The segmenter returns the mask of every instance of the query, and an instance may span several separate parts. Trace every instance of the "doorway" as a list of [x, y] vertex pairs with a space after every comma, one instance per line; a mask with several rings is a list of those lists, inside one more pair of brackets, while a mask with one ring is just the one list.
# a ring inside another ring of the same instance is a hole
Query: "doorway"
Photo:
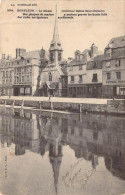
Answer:
[[16, 87], [14, 89], [14, 96], [19, 96], [20, 92], [20, 88]]

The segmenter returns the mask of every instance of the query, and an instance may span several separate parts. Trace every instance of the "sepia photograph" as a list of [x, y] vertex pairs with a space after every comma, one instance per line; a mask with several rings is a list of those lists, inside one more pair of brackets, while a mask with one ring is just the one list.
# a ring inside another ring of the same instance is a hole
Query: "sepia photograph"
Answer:
[[125, 83], [125, 0], [57, 0], [0, 0], [0, 195], [112, 195], [125, 195]]

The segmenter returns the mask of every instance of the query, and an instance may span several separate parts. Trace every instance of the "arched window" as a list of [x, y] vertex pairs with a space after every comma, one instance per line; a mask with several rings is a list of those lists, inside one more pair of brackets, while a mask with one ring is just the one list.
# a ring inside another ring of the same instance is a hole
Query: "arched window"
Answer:
[[53, 53], [50, 53], [50, 61], [53, 62], [54, 61], [54, 57]]
[[58, 61], [61, 61], [61, 53], [58, 53]]
[[52, 75], [50, 71], [49, 74], [49, 81], [52, 81]]

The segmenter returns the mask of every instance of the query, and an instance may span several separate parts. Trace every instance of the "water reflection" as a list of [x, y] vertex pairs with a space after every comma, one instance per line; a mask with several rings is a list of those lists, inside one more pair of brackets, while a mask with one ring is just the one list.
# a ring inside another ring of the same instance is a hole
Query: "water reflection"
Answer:
[[112, 175], [120, 179], [125, 180], [125, 133], [124, 129], [125, 125], [125, 119], [110, 116], [94, 115], [77, 115], [79, 114], [68, 115], [56, 113], [42, 112], [26, 112], [13, 111], [9, 109], [1, 110], [0, 120], [1, 120], [0, 134], [1, 144], [1, 148], [4, 148], [6, 144], [8, 148], [11, 147], [11, 144], [15, 144], [15, 156], [24, 155], [28, 149], [29, 150], [35, 153], [40, 154], [42, 158], [47, 151], [49, 154], [49, 161], [51, 165], [53, 172], [54, 181], [54, 185], [56, 193], [57, 193], [59, 173], [63, 157], [63, 147], [68, 145], [72, 151], [74, 151], [75, 156], [77, 159], [82, 158], [91, 163], [91, 165], [95, 170], [99, 163], [99, 157], [103, 157], [107, 169]]

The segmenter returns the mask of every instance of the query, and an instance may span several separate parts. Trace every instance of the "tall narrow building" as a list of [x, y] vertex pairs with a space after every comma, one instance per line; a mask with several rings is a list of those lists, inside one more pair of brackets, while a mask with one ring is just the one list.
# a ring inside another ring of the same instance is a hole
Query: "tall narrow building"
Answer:
[[65, 64], [62, 60], [62, 54], [63, 52], [60, 40], [59, 39], [58, 26], [57, 7], [56, 8], [55, 19], [53, 36], [52, 40], [50, 44], [49, 53], [49, 64], [43, 70], [41, 74], [40, 80], [39, 95], [42, 96], [67, 96], [67, 75], [66, 62]]
[[57, 16], [57, 5], [56, 7], [55, 22], [53, 36], [53, 38], [51, 42], [49, 52], [49, 56], [50, 64], [53, 64], [57, 66], [58, 64], [62, 59], [62, 52], [63, 52], [60, 40], [59, 39], [58, 27]]

